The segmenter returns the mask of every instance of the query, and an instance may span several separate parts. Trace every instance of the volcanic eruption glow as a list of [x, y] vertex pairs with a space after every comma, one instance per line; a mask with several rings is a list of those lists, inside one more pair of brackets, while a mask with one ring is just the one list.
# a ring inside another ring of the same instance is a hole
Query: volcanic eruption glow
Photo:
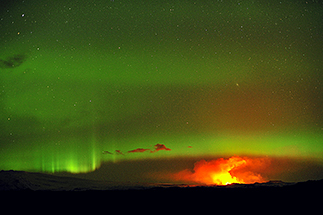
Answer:
[[203, 160], [196, 162], [194, 167], [194, 171], [186, 170], [180, 172], [175, 174], [175, 179], [179, 181], [194, 182], [206, 184], [211, 185], [228, 185], [234, 183], [247, 183], [264, 182], [266, 181], [260, 173], [270, 164], [270, 160], [266, 158], [251, 158], [234, 156], [227, 159], [221, 158], [214, 160], [207, 161]]

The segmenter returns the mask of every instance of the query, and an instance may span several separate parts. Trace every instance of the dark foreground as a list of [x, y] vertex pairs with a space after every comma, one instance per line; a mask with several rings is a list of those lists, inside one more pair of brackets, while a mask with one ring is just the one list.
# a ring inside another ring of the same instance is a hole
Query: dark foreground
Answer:
[[[181, 196], [187, 197], [196, 194], [195, 197], [209, 194], [219, 196], [237, 196], [237, 195], [258, 197], [263, 195], [272, 194], [276, 194], [277, 197], [287, 195], [300, 196], [315, 196], [315, 194], [320, 194], [323, 190], [323, 180], [292, 183], [288, 183], [280, 181], [270, 181], [265, 183], [245, 184], [234, 184], [226, 186], [198, 186], [200, 185], [191, 186], [183, 184], [164, 184], [122, 183], [95, 181], [68, 177], [61, 177], [48, 174], [36, 173], [17, 171], [0, 171], [0, 190], [3, 193], [18, 195], [41, 194], [53, 193], [49, 191], [56, 191], [55, 194], [64, 193], [64, 196], [101, 196], [97, 194], [107, 194], [117, 196], [119, 195], [124, 196], [124, 194], [131, 195], [143, 194], [148, 196], [152, 196], [162, 194], [171, 194], [172, 197]], [[80, 192], [71, 192], [73, 191], [82, 191]]]

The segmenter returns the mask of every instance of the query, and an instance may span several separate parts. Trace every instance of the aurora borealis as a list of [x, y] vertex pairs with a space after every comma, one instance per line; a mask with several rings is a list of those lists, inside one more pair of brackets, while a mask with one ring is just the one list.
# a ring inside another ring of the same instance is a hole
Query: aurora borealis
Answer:
[[[121, 162], [129, 163], [144, 160], [150, 163], [174, 160], [173, 173], [183, 159], [241, 156], [274, 157], [277, 164], [279, 158], [300, 160], [307, 159], [322, 165], [323, 153], [323, 56], [322, 27], [323, 5], [318, 1], [235, 0], [209, 1], [138, 1], [124, 0], [56, 1], [21, 0], [1, 3], [0, 16], [0, 169], [51, 172], [89, 173], [106, 165], [105, 171], [118, 175], [118, 170], [108, 168]], [[317, 177], [312, 174], [309, 179]]]

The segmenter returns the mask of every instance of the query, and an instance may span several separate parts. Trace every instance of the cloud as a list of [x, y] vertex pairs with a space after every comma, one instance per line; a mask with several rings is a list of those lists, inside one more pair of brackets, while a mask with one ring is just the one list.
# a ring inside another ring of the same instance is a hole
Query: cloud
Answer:
[[138, 152], [141, 153], [146, 151], [150, 151], [150, 153], [154, 153], [162, 150], [170, 151], [171, 149], [166, 147], [164, 144], [157, 144], [153, 147], [156, 149], [152, 150], [150, 149], [138, 148], [127, 152], [130, 153], [134, 153]]
[[108, 151], [102, 151], [102, 154], [112, 154], [110, 155], [114, 154]]
[[125, 155], [120, 151], [122, 150], [115, 150], [115, 154], [120, 155]]
[[164, 144], [156, 144], [154, 147], [156, 148], [152, 151], [150, 152], [152, 153], [159, 152], [157, 151], [163, 150], [170, 151], [171, 149], [166, 147]]
[[27, 57], [27, 56], [22, 54], [19, 54], [9, 57], [5, 60], [0, 59], [0, 68], [6, 69], [7, 68], [14, 68], [19, 66], [26, 61]]
[[[146, 151], [150, 151], [150, 153], [154, 153], [162, 150], [170, 151], [171, 149], [166, 147], [164, 144], [157, 144], [153, 147], [156, 149], [153, 150], [149, 149], [139, 148], [132, 150], [131, 150], [126, 153], [141, 153]], [[109, 151], [102, 151], [102, 154], [106, 154], [113, 155], [113, 154], [120, 155], [126, 155], [120, 150], [115, 150], [115, 152], [113, 153]]]
[[106, 154], [113, 155], [113, 154], [120, 155], [125, 155], [120, 151], [122, 150], [115, 150], [115, 153], [113, 153], [109, 151], [102, 151], [102, 154]]
[[149, 149], [138, 148], [130, 151], [127, 152], [130, 153], [135, 153], [140, 152], [141, 153], [147, 151], [152, 151]]

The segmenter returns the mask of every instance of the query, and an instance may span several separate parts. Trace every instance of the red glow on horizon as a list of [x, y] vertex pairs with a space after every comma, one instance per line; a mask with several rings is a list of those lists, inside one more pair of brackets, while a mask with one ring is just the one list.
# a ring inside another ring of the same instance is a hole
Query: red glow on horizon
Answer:
[[202, 183], [210, 185], [226, 185], [234, 183], [253, 183], [257, 182], [261, 183], [266, 181], [262, 175], [258, 172], [265, 169], [270, 164], [270, 160], [266, 158], [251, 158], [234, 156], [227, 159], [221, 158], [214, 160], [207, 161], [203, 160], [199, 161], [194, 164], [194, 171], [186, 170], [179, 172], [174, 175], [176, 181], [186, 181], [198, 183]]

